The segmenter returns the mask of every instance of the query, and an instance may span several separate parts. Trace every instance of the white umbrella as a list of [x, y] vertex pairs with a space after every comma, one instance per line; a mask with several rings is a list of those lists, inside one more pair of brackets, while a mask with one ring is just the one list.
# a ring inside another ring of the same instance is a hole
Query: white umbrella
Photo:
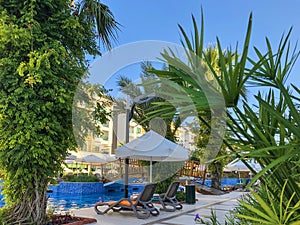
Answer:
[[89, 173], [89, 171], [85, 169], [83, 169], [82, 168], [81, 173]]
[[[116, 149], [116, 158], [130, 158], [150, 161], [150, 182], [152, 182], [152, 161], [184, 161], [188, 159], [189, 155], [188, 150], [179, 145], [175, 143], [170, 141], [157, 133], [151, 130], [140, 137], [133, 140]], [[126, 173], [125, 176], [129, 176]]]
[[119, 173], [117, 170], [113, 169], [110, 170], [106, 173], [109, 175], [115, 175]]
[[106, 160], [95, 155], [91, 154], [89, 155], [87, 155], [81, 158], [77, 158], [76, 161], [81, 163], [88, 164], [88, 173], [90, 173], [92, 169], [92, 167], [91, 169], [92, 164], [102, 164], [106, 163]]
[[[236, 171], [245, 172], [249, 172], [251, 171], [241, 160], [235, 159], [224, 167], [224, 171]], [[252, 161], [247, 163], [257, 172], [261, 170], [261, 166], [257, 163], [256, 163], [252, 160]]]
[[73, 174], [73, 170], [66, 167], [63, 169], [65, 173], [69, 174]]
[[77, 161], [73, 160], [67, 159], [63, 161], [67, 164], [73, 164]]
[[74, 160], [78, 157], [72, 154], [70, 154], [65, 158], [68, 160]]
[[106, 162], [107, 163], [112, 162], [117, 160], [115, 156], [112, 156], [107, 154], [103, 154], [104, 158]]
[[224, 171], [236, 171], [238, 173], [239, 183], [241, 183], [240, 174], [240, 172], [250, 172], [250, 170], [241, 160], [235, 159], [224, 167]]
[[255, 163], [253, 160], [250, 164], [253, 169], [257, 172], [261, 171], [262, 169], [260, 165], [261, 164]]
[[85, 156], [81, 158], [79, 158], [76, 160], [77, 162], [90, 163], [106, 163], [106, 160], [95, 155], [91, 154], [86, 156]]
[[98, 174], [102, 175], [103, 173], [101, 169], [98, 169], [94, 171], [93, 174]]
[[[233, 171], [237, 171], [237, 172], [239, 176], [239, 181], [240, 179], [240, 172], [247, 172], [251, 173], [251, 171], [241, 160], [235, 159], [224, 167], [224, 171], [228, 172]], [[260, 165], [256, 163], [252, 160], [252, 161], [247, 163], [257, 172], [261, 170], [261, 169]]]
[[250, 172], [250, 169], [240, 160], [234, 159], [236, 160], [234, 160], [225, 166], [224, 169], [226, 171], [235, 171], [246, 172]]

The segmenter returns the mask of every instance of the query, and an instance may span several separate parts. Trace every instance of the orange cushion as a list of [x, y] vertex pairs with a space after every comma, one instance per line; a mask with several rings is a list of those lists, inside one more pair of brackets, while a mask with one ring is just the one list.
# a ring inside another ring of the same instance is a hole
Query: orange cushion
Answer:
[[[122, 200], [121, 203], [120, 201], [118, 205], [122, 205], [121, 206], [123, 205], [129, 207], [130, 207], [130, 202], [126, 199]], [[113, 202], [109, 202], [108, 205], [111, 206], [116, 203], [118, 202], [115, 201]], [[132, 201], [132, 204], [135, 204], [136, 202], [137, 201]]]

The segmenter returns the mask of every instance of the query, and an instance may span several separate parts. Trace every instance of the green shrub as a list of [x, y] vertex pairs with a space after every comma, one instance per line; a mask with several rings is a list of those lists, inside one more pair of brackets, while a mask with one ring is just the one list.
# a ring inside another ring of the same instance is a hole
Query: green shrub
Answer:
[[183, 191], [178, 191], [176, 195], [177, 200], [180, 201], [185, 201], [186, 197], [185, 192]]
[[77, 175], [67, 175], [63, 176], [63, 180], [67, 182], [97, 182], [100, 180], [94, 175], [88, 175], [84, 174], [81, 174]]
[[156, 193], [161, 194], [161, 193], [165, 193], [167, 190], [170, 184], [174, 181], [175, 181], [175, 178], [174, 177], [170, 177], [165, 180], [160, 182], [157, 182]]

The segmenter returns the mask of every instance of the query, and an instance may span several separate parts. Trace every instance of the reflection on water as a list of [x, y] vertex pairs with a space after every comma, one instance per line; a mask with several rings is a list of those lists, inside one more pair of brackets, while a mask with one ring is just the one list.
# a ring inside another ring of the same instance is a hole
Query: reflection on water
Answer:
[[98, 195], [100, 194], [78, 194], [74, 195], [66, 194], [55, 194], [49, 193], [48, 196], [49, 196], [48, 201], [48, 208], [52, 208], [56, 211], [66, 211], [74, 209], [82, 208], [87, 207], [91, 207], [102, 197]]
[[[47, 193], [48, 197], [48, 202], [47, 207], [52, 209], [56, 212], [63, 211], [69, 211], [73, 209], [78, 209], [80, 208], [93, 207], [97, 201], [115, 201], [121, 199], [124, 195], [123, 190], [123, 185], [118, 183], [115, 184], [110, 185], [104, 193], [88, 193], [90, 194], [84, 193], [71, 194], [69, 193], [62, 193], [55, 191]], [[0, 184], [0, 208], [4, 206], [3, 196], [1, 193], [2, 186]], [[137, 191], [135, 187], [131, 188], [130, 187], [129, 196], [133, 191]]]
[[[101, 194], [77, 194], [75, 195], [55, 193], [48, 193], [48, 208], [52, 208], [55, 211], [63, 211], [61, 212], [67, 211], [71, 211], [72, 209], [76, 209], [89, 207], [93, 207], [97, 201], [101, 200], [102, 201], [113, 201], [118, 200], [123, 197], [123, 193], [121, 192], [111, 192], [113, 193]], [[3, 196], [1, 193], [1, 187], [0, 189], [0, 207], [4, 206]]]
[[121, 192], [111, 192], [113, 193], [101, 194], [76, 194], [76, 195], [53, 193], [48, 193], [49, 197], [48, 202], [48, 208], [52, 208], [56, 211], [69, 211], [73, 209], [92, 207], [94, 206], [96, 202], [101, 201], [114, 201], [118, 200], [123, 197], [123, 193]]

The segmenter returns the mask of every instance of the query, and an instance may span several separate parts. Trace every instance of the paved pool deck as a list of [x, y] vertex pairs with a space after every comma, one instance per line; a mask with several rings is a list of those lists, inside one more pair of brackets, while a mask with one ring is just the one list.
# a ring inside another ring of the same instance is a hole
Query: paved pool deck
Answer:
[[[183, 204], [183, 209], [174, 212], [170, 212], [160, 211], [160, 216], [151, 216], [147, 219], [137, 219], [132, 211], [120, 212], [114, 212], [110, 211], [108, 214], [102, 215], [97, 215], [93, 208], [86, 208], [72, 211], [75, 215], [84, 217], [95, 218], [98, 222], [91, 225], [115, 225], [119, 224], [138, 225], [191, 225], [195, 224], [194, 219], [196, 214], [199, 214], [200, 217], [209, 216], [211, 215], [211, 209], [215, 210], [218, 220], [221, 224], [225, 224], [226, 215], [229, 215], [229, 211], [234, 209], [237, 204], [237, 201], [245, 192], [234, 191], [223, 195], [204, 195], [196, 192], [196, 204]], [[158, 207], [160, 205], [154, 205]]]

